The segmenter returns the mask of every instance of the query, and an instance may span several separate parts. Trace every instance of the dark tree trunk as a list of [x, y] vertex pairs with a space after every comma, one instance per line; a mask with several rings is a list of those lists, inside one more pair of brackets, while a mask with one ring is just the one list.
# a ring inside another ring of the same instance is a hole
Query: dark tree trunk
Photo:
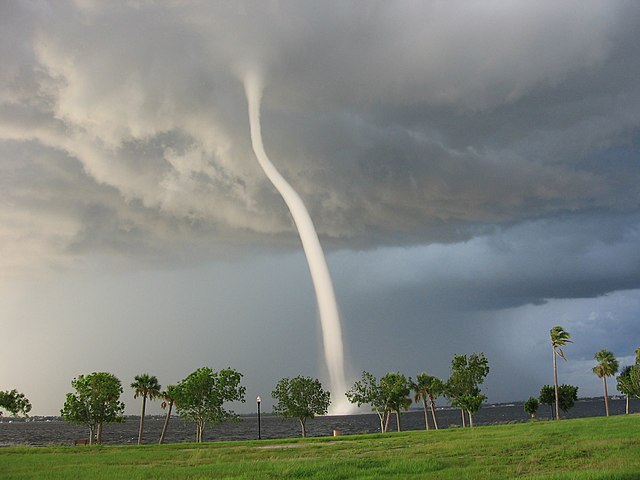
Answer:
[[146, 395], [143, 395], [142, 410], [142, 412], [140, 420], [139, 430], [138, 441], [138, 445], [142, 445], [142, 439], [144, 424], [146, 405]]

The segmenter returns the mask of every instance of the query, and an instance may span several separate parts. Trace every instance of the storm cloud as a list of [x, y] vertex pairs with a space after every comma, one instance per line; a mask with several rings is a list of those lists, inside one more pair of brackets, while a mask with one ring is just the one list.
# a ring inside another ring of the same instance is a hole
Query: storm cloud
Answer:
[[[273, 161], [306, 202], [328, 256], [343, 314], [353, 371], [428, 370], [445, 377], [451, 353], [483, 349], [513, 367], [528, 370], [532, 376], [510, 392], [499, 390], [491, 398], [512, 400], [535, 393], [542, 378], [529, 364], [549, 353], [536, 345], [518, 362], [497, 346], [496, 337], [508, 343], [525, 331], [545, 342], [549, 327], [566, 319], [566, 328], [583, 341], [578, 360], [588, 362], [597, 349], [608, 347], [624, 358], [640, 343], [640, 333], [633, 320], [640, 284], [640, 57], [640, 6], [627, 1], [508, 2], [104, 2], [79, 0], [66, 2], [10, 2], [0, 6], [0, 264], [5, 330], [17, 335], [21, 346], [42, 332], [38, 295], [49, 298], [51, 326], [76, 321], [108, 303], [121, 302], [133, 308], [115, 312], [144, 327], [120, 326], [134, 336], [152, 328], [155, 302], [142, 281], [138, 295], [127, 296], [114, 285], [144, 277], [158, 289], [165, 278], [178, 305], [195, 294], [194, 306], [183, 306], [190, 332], [179, 342], [203, 362], [243, 364], [243, 358], [207, 357], [199, 340], [209, 323], [248, 344], [240, 349], [253, 359], [255, 315], [263, 315], [272, 332], [263, 350], [279, 353], [284, 345], [305, 345], [296, 358], [246, 373], [263, 393], [282, 375], [277, 365], [296, 363], [308, 374], [322, 375], [314, 341], [315, 310], [297, 235], [285, 205], [261, 171], [251, 149], [242, 74], [249, 67], [261, 71], [265, 84], [262, 113], [264, 143]], [[0, 368], [7, 388], [35, 389], [37, 370], [33, 365], [9, 368], [5, 359]], [[162, 373], [156, 359], [138, 367], [178, 379], [200, 365], [187, 360]], [[51, 279], [95, 299], [78, 308], [65, 293], [50, 298]], [[140, 373], [113, 358], [129, 358], [117, 348], [92, 368], [121, 369], [122, 376]], [[203, 282], [220, 286], [225, 277], [235, 289], [200, 294]], [[605, 323], [602, 345], [593, 345], [586, 333]], [[60, 382], [80, 373], [61, 357]], [[293, 322], [292, 316], [306, 316], [300, 333], [280, 326]], [[166, 331], [155, 334], [158, 344], [171, 340], [168, 317]], [[419, 332], [430, 347], [425, 353], [411, 332]], [[288, 292], [263, 284], [276, 276]], [[69, 346], [62, 333], [49, 338]], [[43, 409], [55, 414], [55, 399]], [[84, 337], [73, 335], [73, 345], [82, 344]], [[101, 330], [90, 319], [88, 332]], [[388, 330], [398, 339], [388, 346]]]

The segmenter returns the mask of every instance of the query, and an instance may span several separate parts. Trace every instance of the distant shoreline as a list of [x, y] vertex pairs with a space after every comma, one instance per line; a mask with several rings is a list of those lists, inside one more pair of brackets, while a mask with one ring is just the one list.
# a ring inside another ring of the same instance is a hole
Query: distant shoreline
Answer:
[[[27, 417], [14, 417], [13, 416], [0, 416], [0, 423], [29, 422], [62, 422], [65, 420], [61, 416], [51, 415], [34, 415]], [[512, 407], [523, 406], [525, 401], [520, 400], [511, 402], [503, 402], [483, 404], [481, 409], [507, 407]], [[597, 397], [582, 397], [577, 399], [576, 403], [587, 402], [604, 402], [604, 396]], [[450, 406], [437, 406], [435, 411], [455, 411], [460, 410], [456, 407]], [[362, 411], [350, 414], [347, 416], [370, 415], [372, 412], [363, 407]], [[626, 401], [626, 397], [619, 395], [613, 395], [609, 397], [610, 401]], [[165, 414], [155, 414], [144, 416], [148, 419], [165, 419]], [[237, 415], [241, 418], [253, 418], [257, 417], [257, 413], [243, 413]], [[140, 417], [138, 414], [124, 415], [125, 421], [129, 419], [138, 421]], [[422, 408], [417, 406], [413, 406], [405, 413], [418, 412], [422, 412]], [[261, 412], [261, 417], [277, 417], [271, 412]], [[343, 417], [347, 415], [323, 415], [316, 418], [324, 418]], [[179, 421], [180, 417], [173, 412], [171, 418]], [[638, 402], [640, 405], [640, 399], [631, 398], [630, 403]], [[549, 408], [544, 405], [540, 405], [540, 409]]]

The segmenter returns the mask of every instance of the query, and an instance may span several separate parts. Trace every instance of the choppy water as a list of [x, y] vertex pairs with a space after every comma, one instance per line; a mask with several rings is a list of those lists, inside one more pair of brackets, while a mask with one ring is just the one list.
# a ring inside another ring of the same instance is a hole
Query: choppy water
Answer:
[[[59, 419], [31, 421], [11, 420], [5, 417], [0, 424], [0, 446], [21, 444], [38, 446], [47, 445], [72, 445], [73, 439], [87, 438], [87, 428], [69, 424]], [[342, 434], [371, 433], [379, 432], [379, 420], [376, 414], [317, 417], [307, 422], [307, 436], [330, 436], [334, 430], [340, 430]], [[256, 439], [259, 433], [256, 415], [242, 417], [239, 421], [210, 426], [205, 429], [204, 441]], [[523, 422], [529, 420], [521, 404], [484, 406], [475, 418], [476, 425]], [[104, 425], [103, 444], [137, 444], [139, 417], [128, 417], [124, 423]], [[261, 419], [261, 436], [265, 439], [300, 437], [300, 428], [297, 420], [284, 419], [264, 414]], [[193, 441], [195, 430], [193, 424], [184, 422], [176, 417], [171, 417], [165, 443]], [[574, 408], [562, 416], [568, 418], [588, 417], [604, 415], [603, 399], [590, 399], [577, 402]], [[146, 417], [145, 423], [144, 443], [158, 443], [164, 419], [157, 417]], [[410, 411], [402, 415], [402, 430], [424, 430], [424, 417], [422, 411]], [[448, 428], [461, 425], [460, 410], [442, 409], [437, 412], [438, 421], [441, 428]], [[611, 415], [624, 414], [625, 400], [610, 400]], [[542, 419], [550, 419], [550, 407], [541, 406], [537, 416]], [[631, 400], [631, 412], [640, 412], [640, 400]], [[389, 425], [389, 431], [396, 429], [394, 416]]]

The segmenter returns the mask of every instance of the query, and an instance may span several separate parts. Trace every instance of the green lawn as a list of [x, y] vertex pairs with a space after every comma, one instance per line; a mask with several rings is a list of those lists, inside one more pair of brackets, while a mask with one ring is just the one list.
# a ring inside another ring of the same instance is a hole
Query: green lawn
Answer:
[[203, 479], [208, 478], [257, 479], [286, 479], [301, 478], [324, 479], [507, 479], [516, 478], [539, 479], [640, 479], [640, 415], [632, 415], [510, 425], [428, 431], [289, 440], [251, 441], [139, 446], [18, 447], [0, 448], [0, 478], [5, 479], [119, 479]]

